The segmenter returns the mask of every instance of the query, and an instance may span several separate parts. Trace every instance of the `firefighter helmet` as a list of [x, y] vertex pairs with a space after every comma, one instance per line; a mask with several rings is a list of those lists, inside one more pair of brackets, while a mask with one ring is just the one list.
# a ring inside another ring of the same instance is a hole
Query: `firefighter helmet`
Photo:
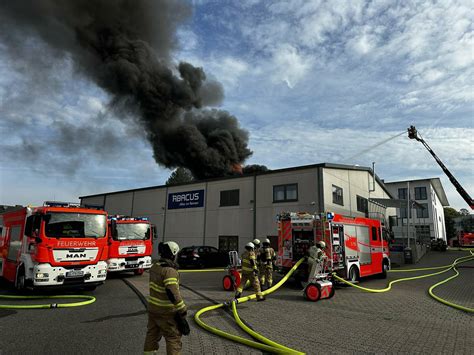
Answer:
[[254, 239], [253, 242], [254, 246], [257, 246], [257, 248], [260, 244], [260, 240], [258, 239]]
[[247, 248], [254, 249], [255, 247], [254, 243], [250, 242], [246, 244], [245, 247]]
[[267, 238], [266, 238], [263, 243], [264, 244], [270, 245], [270, 240]]
[[164, 257], [168, 256], [169, 257], [175, 257], [178, 253], [180, 249], [178, 244], [176, 242], [170, 241], [166, 241], [168, 242], [164, 242], [160, 243], [158, 249], [159, 249], [159, 253]]
[[319, 247], [324, 249], [326, 247], [326, 243], [323, 241], [319, 241], [318, 244]]

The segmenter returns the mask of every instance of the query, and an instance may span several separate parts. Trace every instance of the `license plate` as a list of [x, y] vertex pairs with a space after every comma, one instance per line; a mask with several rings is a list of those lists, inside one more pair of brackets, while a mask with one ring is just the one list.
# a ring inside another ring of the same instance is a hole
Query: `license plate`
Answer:
[[137, 268], [138, 266], [138, 264], [130, 264], [126, 265], [126, 268]]
[[84, 273], [82, 270], [71, 270], [66, 273], [66, 277], [70, 278], [74, 278], [83, 277]]

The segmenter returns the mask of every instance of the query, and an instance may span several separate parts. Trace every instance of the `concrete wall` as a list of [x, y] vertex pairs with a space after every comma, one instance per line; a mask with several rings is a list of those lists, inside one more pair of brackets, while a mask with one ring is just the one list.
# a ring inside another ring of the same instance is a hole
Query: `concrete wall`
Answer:
[[[361, 216], [365, 214], [357, 211], [357, 195], [367, 198], [374, 197], [389, 198], [377, 182], [376, 191], [369, 193], [369, 183], [373, 182], [369, 172], [343, 169], [331, 169], [319, 167], [310, 167], [303, 169], [295, 169], [267, 174], [226, 179], [169, 187], [163, 186], [147, 189], [105, 194], [105, 209], [111, 214], [122, 214], [137, 217], [148, 217], [157, 227], [158, 241], [174, 240], [182, 247], [202, 244], [219, 247], [219, 236], [238, 236], [238, 244], [240, 252], [246, 243], [257, 237], [261, 239], [268, 237], [277, 236], [276, 215], [283, 211], [301, 211], [314, 212], [331, 211], [352, 216]], [[204, 190], [204, 207], [169, 209], [168, 196], [173, 193], [188, 192], [195, 190]], [[282, 202], [274, 202], [273, 197], [274, 185], [298, 184], [298, 195], [296, 201]], [[239, 189], [239, 206], [220, 206], [221, 191], [232, 190]], [[344, 189], [344, 207], [332, 204], [332, 183]], [[100, 204], [104, 199], [104, 195], [82, 198], [82, 204]], [[155, 243], [155, 256], [157, 251], [157, 243]], [[320, 180], [324, 177], [324, 183]]]
[[[367, 171], [350, 170], [323, 168], [324, 203], [324, 210], [351, 216], [365, 217], [365, 213], [357, 210], [357, 195], [367, 199], [372, 198], [391, 198], [388, 194], [376, 180], [375, 183], [375, 191], [370, 192], [369, 189], [373, 189], [373, 179], [371, 174]], [[343, 206], [333, 203], [332, 187], [334, 185], [343, 189]], [[384, 212], [386, 219], [390, 215], [396, 215], [395, 209], [379, 210]]]
[[[247, 242], [253, 240], [254, 209], [254, 177], [246, 177], [244, 178], [216, 181], [208, 183], [207, 194], [207, 208], [206, 225], [205, 244], [218, 247], [219, 236], [239, 236], [239, 249], [242, 249]], [[221, 191], [232, 190], [239, 190], [239, 206], [220, 206], [220, 199]]]
[[[283, 211], [303, 211], [314, 212], [318, 210], [319, 197], [318, 194], [318, 168], [311, 168], [303, 170], [290, 171], [272, 174], [257, 176], [257, 194], [256, 198], [257, 214], [256, 233], [259, 238], [277, 235], [276, 222], [276, 215]], [[273, 185], [294, 184], [298, 184], [298, 200], [293, 202], [273, 202]]]

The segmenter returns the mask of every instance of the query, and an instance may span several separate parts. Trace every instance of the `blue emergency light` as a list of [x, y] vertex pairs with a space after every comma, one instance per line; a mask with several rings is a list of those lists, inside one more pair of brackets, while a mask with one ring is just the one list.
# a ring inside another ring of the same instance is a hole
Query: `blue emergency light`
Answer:
[[332, 212], [327, 212], [326, 217], [328, 220], [332, 220], [334, 217], [334, 213]]

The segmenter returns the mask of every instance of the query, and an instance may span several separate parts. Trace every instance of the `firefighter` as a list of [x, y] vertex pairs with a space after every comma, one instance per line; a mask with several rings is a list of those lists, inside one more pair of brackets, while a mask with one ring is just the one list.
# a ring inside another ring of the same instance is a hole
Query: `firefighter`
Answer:
[[274, 249], [270, 245], [270, 241], [267, 237], [263, 243], [263, 247], [261, 253], [261, 262], [263, 270], [263, 274], [261, 274], [261, 286], [263, 290], [266, 284], [269, 289], [272, 285], [273, 281], [272, 277], [273, 269], [273, 264], [276, 257]]
[[324, 263], [327, 258], [327, 256], [324, 250], [326, 247], [325, 241], [318, 241], [315, 246], [311, 246], [308, 251], [309, 256], [308, 258], [309, 278], [313, 277], [322, 273], [324, 268]]
[[258, 276], [257, 276], [259, 279], [260, 285], [262, 285], [262, 275], [264, 275], [264, 271], [262, 267], [261, 257], [261, 253], [262, 249], [261, 246], [261, 242], [259, 239], [255, 238], [252, 242], [253, 243], [255, 247], [254, 252], [255, 252], [257, 268], [258, 272]]
[[255, 246], [251, 241], [245, 245], [245, 251], [242, 255], [242, 278], [240, 284], [236, 290], [235, 299], [237, 299], [241, 297], [243, 289], [248, 279], [253, 287], [256, 293], [257, 301], [262, 301], [265, 299], [262, 294], [258, 277], [258, 272], [255, 251], [254, 253]]
[[187, 309], [181, 296], [179, 289], [179, 275], [177, 269], [176, 259], [179, 249], [178, 244], [172, 241], [159, 243], [158, 249], [161, 259], [150, 268], [150, 279], [149, 290], [150, 294], [148, 306], [148, 319], [147, 332], [144, 347], [144, 354], [156, 354], [159, 347], [159, 342], [163, 336], [166, 342], [166, 346], [167, 354], [181, 354], [182, 345], [181, 338], [182, 334], [189, 335], [189, 326], [186, 320]]

